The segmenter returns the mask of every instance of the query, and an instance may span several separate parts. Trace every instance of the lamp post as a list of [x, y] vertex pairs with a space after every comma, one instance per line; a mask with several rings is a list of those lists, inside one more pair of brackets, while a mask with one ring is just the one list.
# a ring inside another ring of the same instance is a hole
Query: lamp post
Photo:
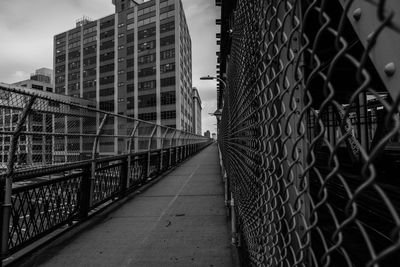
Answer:
[[226, 85], [226, 83], [223, 79], [216, 77], [208, 75], [209, 76], [206, 76], [200, 77], [200, 80], [217, 80], [223, 84], [225, 89]]
[[[208, 113], [211, 115], [215, 116], [217, 120], [217, 137], [219, 141], [220, 139], [220, 132], [219, 130], [220, 126], [220, 122], [222, 115], [222, 108], [217, 107], [217, 110], [212, 113]], [[223, 84], [225, 90], [226, 86], [226, 82], [222, 79], [221, 78], [208, 75], [206, 76], [200, 77], [200, 80], [216, 80]]]

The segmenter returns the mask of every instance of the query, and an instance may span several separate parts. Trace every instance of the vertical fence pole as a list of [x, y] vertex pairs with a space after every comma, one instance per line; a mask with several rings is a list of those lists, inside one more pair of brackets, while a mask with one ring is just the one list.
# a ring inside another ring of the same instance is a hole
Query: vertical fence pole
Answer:
[[8, 256], [8, 249], [9, 231], [11, 211], [11, 207], [12, 183], [14, 171], [15, 155], [17, 151], [18, 141], [21, 134], [23, 128], [22, 128], [34, 103], [36, 99], [36, 96], [31, 96], [26, 105], [22, 111], [11, 140], [10, 149], [8, 154], [7, 169], [6, 173], [5, 178], [0, 178], [0, 205], [1, 209], [0, 228], [0, 266], [2, 266], [2, 260]]
[[148, 155], [147, 159], [148, 157], [147, 164], [148, 162], [147, 167], [147, 179], [150, 175], [150, 171], [151, 151], [152, 141], [155, 133], [157, 129], [157, 125], [154, 125], [153, 131], [152, 131], [150, 139], [148, 145]]
[[173, 129], [174, 131], [172, 135], [171, 136], [169, 150], [169, 167], [171, 167], [172, 163], [172, 151], [173, 147], [172, 143], [174, 139], [175, 135], [177, 131], [176, 129]]
[[83, 194], [87, 194], [89, 196], [88, 201], [87, 203], [81, 203], [85, 209], [89, 211], [91, 204], [92, 206], [94, 195], [94, 185], [95, 181], [96, 163], [97, 153], [98, 149], [99, 139], [106, 121], [108, 117], [108, 114], [105, 114], [103, 118], [97, 131], [95, 139], [92, 150], [91, 172], [90, 178], [90, 182], [88, 182], [89, 186], [85, 188], [82, 188], [82, 190], [85, 189], [90, 191], [82, 191]]
[[165, 131], [165, 133], [162, 138], [161, 142], [161, 146], [160, 161], [160, 171], [164, 170], [163, 169], [163, 162], [164, 146], [164, 142], [169, 131], [169, 128], [166, 128]]
[[131, 176], [130, 178], [131, 172], [132, 156], [132, 152], [134, 137], [139, 125], [139, 123], [138, 121], [134, 121], [135, 125], [130, 135], [130, 139], [128, 141], [128, 147], [127, 166], [127, 173], [128, 171], [126, 183], [126, 188], [129, 188], [130, 186], [130, 182]]

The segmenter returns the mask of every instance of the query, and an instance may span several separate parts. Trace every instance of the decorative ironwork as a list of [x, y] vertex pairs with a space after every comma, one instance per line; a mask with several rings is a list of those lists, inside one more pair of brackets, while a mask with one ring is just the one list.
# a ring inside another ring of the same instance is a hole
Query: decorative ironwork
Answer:
[[[106, 112], [92, 108], [90, 101], [81, 100], [80, 104], [68, 103], [72, 100], [63, 96], [58, 97], [44, 92], [35, 93], [23, 88], [0, 84], [0, 226], [0, 260], [4, 258], [64, 225], [83, 220], [98, 207], [125, 195], [166, 169], [176, 164], [168, 164], [161, 166], [161, 155], [166, 147], [174, 148], [182, 143], [180, 136], [191, 139], [184, 146], [195, 146], [193, 154], [210, 143], [209, 139], [189, 133], [120, 115]], [[170, 157], [178, 157], [173, 152]]]
[[[224, 52], [229, 51], [226, 79], [227, 87], [223, 89], [223, 113], [219, 128], [219, 142], [232, 198], [234, 221], [239, 232], [239, 239], [249, 265], [259, 266], [397, 266], [400, 261], [398, 250], [400, 246], [400, 204], [399, 200], [400, 184], [397, 178], [399, 169], [400, 127], [398, 81], [399, 74], [395, 67], [398, 61], [400, 4], [396, 1], [332, 0], [281, 0], [275, 1], [237, 0], [234, 12], [222, 20], [229, 25], [229, 40], [222, 41]], [[233, 3], [224, 0], [222, 11]], [[389, 60], [382, 65], [382, 59]]]

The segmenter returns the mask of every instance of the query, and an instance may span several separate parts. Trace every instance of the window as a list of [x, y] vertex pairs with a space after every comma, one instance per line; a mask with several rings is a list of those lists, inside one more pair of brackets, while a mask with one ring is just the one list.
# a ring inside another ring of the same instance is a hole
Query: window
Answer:
[[114, 52], [107, 52], [109, 53], [105, 53], [100, 55], [100, 61], [104, 61], [114, 59]]
[[100, 90], [100, 96], [109, 96], [114, 95], [114, 88], [108, 88]]
[[95, 36], [90, 36], [92, 37], [85, 38], [83, 42], [83, 44], [85, 44], [96, 41], [97, 39], [97, 37]]
[[38, 85], [34, 84], [32, 84], [32, 89], [43, 90], [43, 86]]
[[134, 46], [129, 46], [131, 47], [127, 47], [127, 55], [130, 55], [134, 53]]
[[134, 65], [134, 59], [133, 58], [131, 59], [127, 59], [126, 64], [126, 66], [127, 68], [135, 66]]
[[176, 111], [174, 110], [170, 111], [165, 111], [161, 112], [161, 119], [175, 119], [176, 117]]
[[66, 55], [64, 54], [62, 55], [60, 55], [56, 57], [56, 63], [60, 63], [65, 61], [66, 59]]
[[134, 99], [136, 98], [132, 97], [128, 97], [127, 100], [127, 109], [134, 109]]
[[170, 11], [168, 12], [167, 12], [160, 14], [160, 20], [167, 19], [165, 18], [173, 17], [175, 15], [175, 11]]
[[150, 81], [142, 82], [139, 82], [138, 87], [139, 90], [150, 90], [156, 88], [156, 81], [154, 80]]
[[65, 72], [65, 65], [60, 65], [62, 66], [57, 66], [55, 70], [56, 74], [59, 74]]
[[90, 69], [84, 70], [83, 73], [83, 77], [86, 78], [91, 76], [95, 76], [96, 74], [96, 68], [92, 68]]
[[84, 28], [83, 34], [85, 35], [89, 33], [96, 32], [97, 25], [96, 27], [96, 25], [89, 28], [85, 29]]
[[154, 27], [152, 28], [150, 28], [142, 30], [138, 32], [138, 38], [141, 39], [147, 38], [153, 36], [157, 35], [156, 34], [156, 28]]
[[161, 87], [163, 87], [175, 85], [176, 78], [174, 77], [167, 77], [169, 78], [165, 78], [161, 79]]
[[74, 61], [76, 62], [72, 62], [68, 64], [68, 69], [71, 70], [79, 69], [80, 67], [80, 61]]
[[73, 51], [68, 54], [68, 56], [69, 60], [74, 59], [80, 57], [80, 51], [78, 50], [74, 51]]
[[128, 20], [133, 19], [134, 19], [134, 12], [129, 13], [127, 14], [127, 18]]
[[114, 101], [112, 100], [108, 101], [101, 101], [99, 106], [100, 110], [107, 111], [114, 111]]
[[154, 113], [143, 113], [138, 115], [140, 116], [138, 116], [140, 120], [151, 121], [153, 121], [157, 119], [157, 113], [153, 112]]
[[148, 18], [138, 21], [138, 27], [146, 25], [156, 21], [156, 17], [154, 16], [149, 18]]
[[153, 40], [154, 41], [145, 42], [138, 45], [138, 52], [146, 51], [147, 50], [154, 49], [156, 45], [155, 41]]
[[172, 58], [176, 57], [175, 56], [175, 49], [169, 49], [171, 50], [162, 51], [160, 54], [160, 59], [162, 60]]
[[92, 99], [96, 98], [96, 91], [93, 91], [89, 92], [84, 92], [83, 94], [83, 98], [88, 99]]
[[134, 84], [127, 84], [127, 92], [129, 93], [130, 92], [134, 92]]
[[160, 33], [163, 33], [174, 30], [175, 28], [175, 22], [173, 21], [166, 23], [160, 25]]
[[64, 94], [65, 92], [65, 86], [58, 86], [60, 87], [55, 87], [55, 93], [60, 94]]
[[127, 24], [127, 30], [131, 30], [134, 29], [134, 23], [131, 23]]
[[108, 76], [100, 78], [100, 85], [102, 85], [109, 84], [114, 82], [114, 76], [112, 75], [113, 76]]
[[68, 46], [69, 49], [74, 49], [72, 48], [80, 47], [81, 43], [82, 42], [78, 41], [76, 42], [70, 43]]
[[127, 43], [129, 43], [134, 41], [134, 33], [130, 33], [132, 34], [128, 34], [126, 38], [127, 40], [126, 39]]
[[133, 80], [134, 78], [134, 73], [135, 75], [134, 71], [129, 71], [131, 72], [127, 72], [127, 80]]
[[75, 80], [81, 79], [80, 78], [80, 73], [78, 72], [74, 73], [72, 73], [68, 74], [68, 81]]
[[108, 41], [102, 42], [100, 46], [101, 51], [102, 50], [114, 47], [114, 40], [110, 40]]
[[[156, 9], [155, 5], [152, 5], [152, 6], [141, 9], [138, 10], [138, 16], [142, 16], [143, 15], [151, 12], [156, 10]], [[141, 8], [140, 5], [139, 8]]]
[[114, 24], [114, 18], [112, 18], [106, 21], [101, 22], [100, 27], [100, 29], [102, 29], [113, 26]]
[[175, 9], [174, 4], [173, 4], [166, 6], [165, 7], [165, 2], [161, 4], [160, 5], [160, 14], [167, 13], [165, 12], [173, 11]]
[[73, 33], [69, 33], [68, 39], [70, 40], [80, 37], [80, 30], [79, 32]]
[[156, 58], [155, 53], [153, 54], [147, 55], [139, 57], [138, 59], [138, 63], [139, 65], [149, 63], [155, 62]]
[[156, 106], [156, 94], [152, 94], [148, 95], [143, 95], [138, 97], [138, 102], [139, 108], [152, 107]]
[[161, 95], [161, 105], [168, 105], [175, 104], [176, 102], [176, 95], [175, 91], [170, 91], [168, 92], [162, 92]]
[[160, 8], [162, 8], [166, 7], [170, 5], [173, 5], [174, 4], [174, 0], [160, 0]]
[[140, 69], [138, 75], [140, 77], [144, 77], [152, 75], [155, 75], [156, 74], [156, 70], [155, 66], [153, 67], [148, 68]]
[[88, 58], [87, 58], [83, 60], [83, 66], [85, 67], [91, 65], [96, 64], [96, 56]]
[[84, 47], [83, 51], [83, 55], [85, 56], [93, 53], [97, 53], [96, 52], [97, 45], [90, 45], [92, 46]]
[[83, 87], [84, 89], [91, 88], [96, 86], [96, 80], [88, 80], [83, 82]]
[[68, 84], [68, 89], [69, 93], [72, 91], [76, 91], [80, 89], [80, 83], [78, 82], [76, 83], [72, 83]]
[[175, 36], [173, 35], [169, 36], [168, 36], [160, 39], [160, 46], [164, 46], [174, 44], [175, 42]]
[[175, 63], [170, 63], [162, 65], [161, 64], [160, 69], [161, 73], [165, 73], [173, 71], [175, 71]]

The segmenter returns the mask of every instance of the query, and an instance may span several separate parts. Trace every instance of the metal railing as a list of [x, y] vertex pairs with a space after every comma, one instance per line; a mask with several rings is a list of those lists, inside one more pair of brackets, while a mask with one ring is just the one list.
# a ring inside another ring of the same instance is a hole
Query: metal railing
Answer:
[[[274, 1], [238, 0], [230, 18], [222, 17], [223, 23], [229, 23], [229, 46], [220, 49], [230, 49], [225, 76], [227, 87], [223, 88], [223, 114], [219, 126], [219, 142], [233, 208], [234, 242], [243, 249], [248, 266], [398, 266], [400, 242], [400, 183], [398, 177], [400, 169], [400, 135], [399, 96], [400, 76], [398, 70], [400, 59], [398, 51], [400, 44], [400, 5], [399, 1], [369, 0], [280, 0]], [[231, 4], [231, 1], [222, 1], [222, 9]]]
[[1, 259], [5, 258], [57, 229], [83, 220], [101, 205], [122, 197], [148, 182], [161, 173], [169, 169], [209, 144], [210, 139], [187, 132], [95, 109], [94, 102], [43, 92], [34, 93], [26, 89], [0, 84], [0, 157], [1, 171], [0, 176], [1, 234]]

